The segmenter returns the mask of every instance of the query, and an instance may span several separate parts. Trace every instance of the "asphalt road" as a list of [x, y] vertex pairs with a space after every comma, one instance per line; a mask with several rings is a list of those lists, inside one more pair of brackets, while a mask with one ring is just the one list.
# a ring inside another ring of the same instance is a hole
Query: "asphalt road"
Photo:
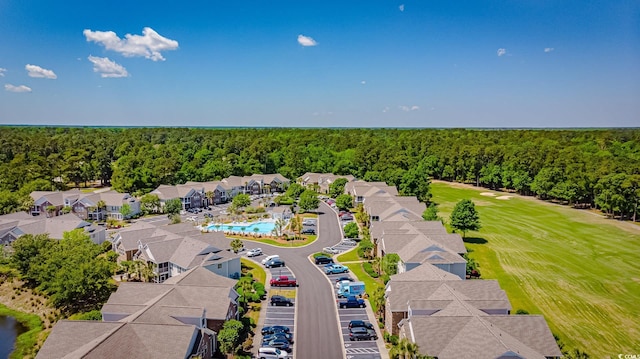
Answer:
[[337, 318], [337, 307], [332, 293], [333, 289], [323, 273], [316, 269], [314, 264], [307, 259], [310, 254], [321, 251], [323, 247], [332, 246], [341, 240], [340, 224], [334, 211], [322, 201], [319, 208], [318, 233], [318, 239], [310, 245], [302, 248], [279, 248], [262, 246], [270, 253], [274, 252], [284, 259], [288, 268], [293, 272], [298, 281], [299, 285], [297, 297], [295, 358], [313, 359], [340, 358], [344, 357], [341, 335]]

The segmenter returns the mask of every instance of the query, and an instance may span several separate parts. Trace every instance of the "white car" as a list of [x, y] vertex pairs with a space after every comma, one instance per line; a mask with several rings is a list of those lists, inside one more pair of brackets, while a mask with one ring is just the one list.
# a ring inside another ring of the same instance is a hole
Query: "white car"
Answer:
[[277, 257], [279, 260], [279, 255], [271, 255], [269, 256], [268, 256], [261, 261], [261, 263], [264, 265], [265, 264], [272, 259], [276, 259]]
[[323, 250], [326, 253], [332, 254], [336, 254], [340, 253], [340, 251], [332, 247], [324, 247]]
[[349, 246], [353, 246], [357, 245], [356, 241], [355, 241], [351, 239], [343, 239], [340, 243], [340, 244]]
[[246, 256], [248, 257], [252, 257], [262, 255], [263, 253], [261, 249], [262, 248], [253, 248], [255, 249], [251, 249], [246, 252]]

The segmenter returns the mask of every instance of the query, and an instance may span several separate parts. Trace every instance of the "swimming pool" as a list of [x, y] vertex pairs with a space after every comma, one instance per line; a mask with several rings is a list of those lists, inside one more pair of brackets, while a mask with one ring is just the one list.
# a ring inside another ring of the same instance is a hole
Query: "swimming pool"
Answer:
[[211, 224], [206, 227], [208, 231], [238, 232], [241, 232], [247, 234], [271, 234], [275, 226], [275, 222], [263, 221], [259, 221], [257, 222], [252, 222], [242, 223], [234, 222], [226, 224]]

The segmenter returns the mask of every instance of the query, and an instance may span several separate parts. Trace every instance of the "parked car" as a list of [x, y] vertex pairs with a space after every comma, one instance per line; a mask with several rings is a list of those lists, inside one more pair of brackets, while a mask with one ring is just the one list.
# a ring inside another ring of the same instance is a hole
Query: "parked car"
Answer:
[[301, 232], [301, 234], [309, 234], [313, 235], [316, 234], [315, 231], [315, 229], [311, 228], [304, 228]]
[[316, 226], [316, 224], [315, 220], [303, 220], [302, 224], [304, 225], [302, 226]]
[[263, 337], [263, 342], [269, 342], [273, 340], [279, 339], [283, 339], [290, 343], [291, 344], [293, 344], [293, 339], [291, 333], [277, 332], [275, 333], [269, 334]]
[[342, 276], [334, 280], [339, 284], [341, 282], [346, 281], [353, 282], [354, 280], [354, 279], [348, 276]]
[[346, 298], [346, 299], [339, 302], [339, 307], [342, 308], [365, 308], [366, 304], [364, 300], [356, 297], [354, 296], [350, 296]]
[[325, 247], [324, 246], [323, 251], [330, 254], [336, 254], [340, 253], [340, 251], [332, 247]]
[[294, 278], [282, 275], [271, 279], [269, 284], [273, 287], [282, 286], [286, 286], [293, 287], [297, 286], [297, 280]]
[[352, 327], [354, 328], [350, 328], [350, 332], [349, 337], [350, 341], [359, 340], [357, 341], [364, 340], [377, 340], [377, 335], [375, 331], [376, 330], [372, 330], [365, 328], [367, 327]]
[[282, 267], [285, 266], [285, 262], [282, 260], [278, 258], [270, 260], [266, 264], [265, 262], [265, 267], [268, 268]]
[[293, 302], [290, 299], [283, 296], [277, 295], [273, 295], [270, 299], [270, 304], [273, 306], [293, 306]]
[[334, 264], [329, 267], [325, 267], [325, 273], [328, 274], [336, 274], [345, 273], [349, 272], [349, 268], [343, 265], [339, 264]]
[[290, 328], [286, 326], [279, 325], [275, 325], [273, 326], [266, 326], [262, 328], [261, 333], [264, 337], [264, 335], [272, 334], [276, 332], [279, 332], [290, 333]]
[[352, 239], [344, 239], [339, 243], [342, 245], [352, 246], [356, 246], [357, 244], [357, 242]]
[[327, 256], [317, 256], [319, 257], [315, 257], [315, 264], [323, 264], [334, 263], [333, 259]]
[[279, 255], [270, 255], [266, 257], [260, 262], [264, 265], [269, 261], [273, 259], [279, 258]]
[[288, 357], [288, 353], [277, 348], [267, 347], [260, 347], [258, 353], [258, 359], [283, 359]]
[[287, 352], [291, 352], [293, 350], [292, 349], [289, 343], [286, 339], [275, 339], [268, 342], [263, 342], [263, 346], [266, 346], [279, 349]]
[[362, 327], [372, 330], [376, 330], [375, 329], [371, 323], [366, 321], [360, 320], [351, 320], [348, 326], [349, 328]]
[[261, 249], [262, 248], [255, 248], [247, 251], [246, 255], [248, 256], [246, 257], [252, 257], [262, 255], [263, 253]]

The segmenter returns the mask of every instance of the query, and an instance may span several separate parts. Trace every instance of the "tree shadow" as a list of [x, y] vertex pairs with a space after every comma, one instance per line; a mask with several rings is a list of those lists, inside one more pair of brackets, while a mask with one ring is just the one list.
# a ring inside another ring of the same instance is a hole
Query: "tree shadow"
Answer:
[[478, 237], [466, 237], [468, 238], [464, 238], [463, 240], [465, 243], [478, 244], [485, 244], [489, 242], [486, 239]]

